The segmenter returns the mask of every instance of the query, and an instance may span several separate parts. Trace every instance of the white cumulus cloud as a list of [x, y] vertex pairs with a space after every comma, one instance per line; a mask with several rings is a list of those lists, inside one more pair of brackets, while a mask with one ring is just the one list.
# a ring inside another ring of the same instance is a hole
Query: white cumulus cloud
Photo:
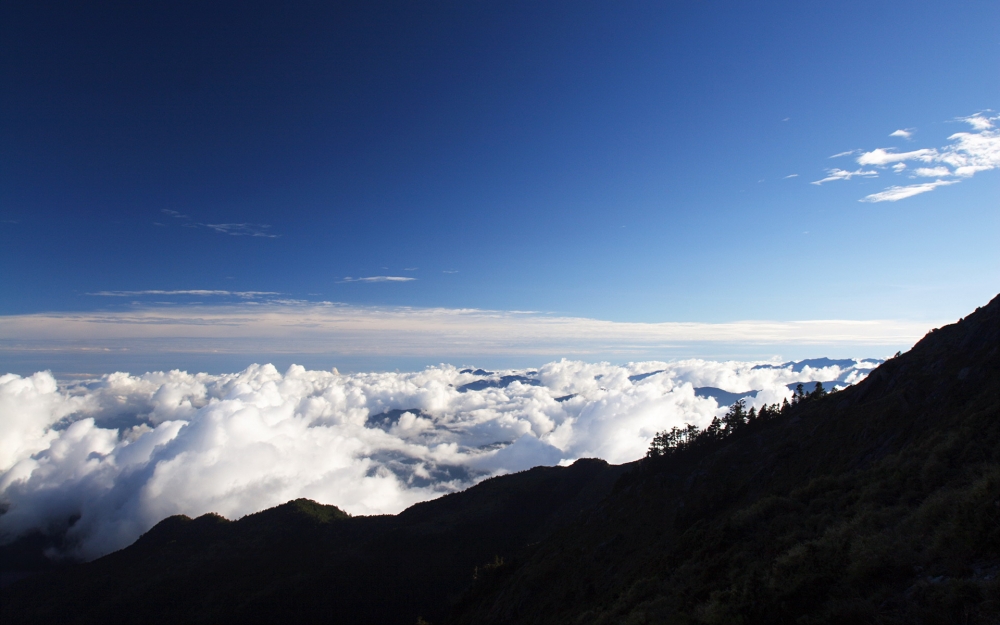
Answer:
[[751, 362], [690, 360], [619, 365], [560, 360], [533, 370], [487, 372], [442, 365], [415, 372], [342, 374], [293, 366], [283, 373], [271, 365], [253, 365], [238, 373], [216, 375], [175, 371], [131, 375], [121, 372], [61, 385], [46, 371], [25, 377], [10, 374], [0, 377], [0, 500], [7, 509], [0, 517], [0, 541], [6, 542], [33, 530], [66, 531], [72, 553], [90, 559], [124, 546], [171, 514], [199, 515], [213, 511], [234, 519], [301, 496], [339, 506], [354, 514], [395, 513], [415, 503], [469, 486], [489, 476], [545, 464], [567, 463], [581, 457], [601, 457], [615, 464], [641, 458], [655, 432], [688, 422], [704, 427], [725, 408], [695, 388], [712, 387], [739, 394], [759, 391], [748, 400], [754, 406], [788, 397], [787, 385], [800, 381], [861, 379], [874, 363], [849, 361], [818, 368], [763, 365]]

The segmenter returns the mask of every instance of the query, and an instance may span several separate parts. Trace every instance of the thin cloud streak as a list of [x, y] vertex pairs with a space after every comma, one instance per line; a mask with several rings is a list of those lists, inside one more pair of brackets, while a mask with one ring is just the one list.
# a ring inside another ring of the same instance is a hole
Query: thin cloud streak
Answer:
[[229, 296], [247, 299], [276, 295], [280, 295], [280, 292], [259, 291], [239, 291], [217, 290], [189, 289], [191, 290], [109, 290], [87, 293], [87, 295], [95, 296], [114, 297], [127, 297], [151, 295], [169, 296], [170, 295], [190, 295], [202, 297], [221, 296], [225, 297]]
[[940, 165], [939, 167], [925, 168], [918, 168], [913, 171], [913, 176], [924, 177], [935, 177], [939, 178], [943, 176], [948, 176], [952, 174], [949, 169]]
[[868, 165], [882, 167], [893, 163], [911, 160], [917, 160], [923, 162], [932, 162], [937, 156], [937, 151], [930, 149], [921, 149], [908, 152], [898, 153], [894, 152], [890, 149], [877, 148], [858, 157], [857, 162], [862, 165]]
[[342, 280], [338, 281], [338, 283], [347, 283], [354, 282], [371, 283], [394, 282], [406, 282], [415, 281], [417, 278], [401, 276], [372, 276], [370, 277], [357, 277], [359, 278], [346, 277]]
[[931, 191], [938, 187], [956, 184], [957, 180], [938, 180], [933, 182], [903, 186], [893, 186], [881, 192], [869, 195], [858, 201], [869, 203], [875, 203], [887, 201], [893, 202]]
[[[191, 217], [187, 215], [171, 209], [161, 209], [161, 213], [182, 221], [181, 226], [195, 229], [206, 228], [216, 232], [232, 236], [245, 236], [265, 238], [277, 238], [281, 235], [270, 232], [271, 225], [267, 224], [243, 223], [227, 223], [211, 224], [191, 221]], [[163, 226], [164, 224], [153, 222], [157, 225]]]
[[855, 176], [866, 177], [878, 177], [878, 172], [874, 170], [866, 170], [860, 169], [853, 171], [848, 171], [841, 169], [827, 169], [828, 176], [826, 178], [809, 183], [817, 186], [828, 182], [840, 180], [848, 180]]
[[618, 354], [624, 357], [640, 357], [683, 346], [726, 345], [833, 345], [882, 346], [912, 344], [933, 326], [925, 322], [890, 320], [841, 320], [634, 323], [520, 312], [437, 308], [369, 308], [335, 304], [250, 302], [225, 306], [151, 307], [118, 312], [50, 313], [0, 317], [0, 351], [14, 352], [93, 349], [151, 351], [175, 353], [282, 354], [355, 354], [460, 358], [472, 355], [566, 355]]
[[229, 223], [225, 224], [197, 224], [213, 230], [217, 232], [233, 236], [245, 236], [269, 238], [277, 238], [279, 235], [268, 232], [268, 229], [272, 226], [265, 224], [237, 223]]

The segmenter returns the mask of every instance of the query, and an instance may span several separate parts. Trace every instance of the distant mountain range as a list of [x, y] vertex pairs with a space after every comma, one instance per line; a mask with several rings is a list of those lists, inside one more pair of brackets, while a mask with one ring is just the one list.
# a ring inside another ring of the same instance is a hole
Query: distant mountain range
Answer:
[[820, 369], [835, 366], [845, 370], [854, 368], [860, 365], [870, 365], [870, 368], [882, 364], [885, 360], [873, 359], [864, 359], [860, 360], [850, 359], [832, 359], [823, 357], [798, 361], [792, 361], [776, 365], [768, 364], [756, 365], [753, 369], [779, 369], [790, 368], [794, 372], [802, 372], [807, 368]]
[[[807, 391], [812, 390], [816, 382], [822, 383], [825, 389], [832, 390], [836, 387], [850, 385], [848, 379], [859, 370], [866, 371], [883, 363], [885, 360], [873, 359], [832, 359], [823, 357], [798, 361], [792, 361], [780, 364], [763, 364], [754, 366], [753, 369], [789, 369], [795, 373], [803, 373], [807, 368], [815, 370], [817, 375], [821, 373], [819, 370], [837, 366], [841, 372], [833, 379], [822, 379], [816, 376], [812, 378], [787, 384], [787, 388], [793, 390], [801, 383]], [[740, 399], [752, 399], [761, 390], [750, 390], [743, 392], [731, 392], [715, 387], [695, 387], [696, 396], [715, 399], [720, 406], [728, 406]], [[641, 376], [633, 376], [629, 378], [643, 378], [654, 374], [645, 374]]]
[[[0, 608], [3, 623], [608, 623], [1000, 623], [1000, 296], [962, 321], [929, 333], [911, 351], [882, 363], [856, 386], [802, 402], [769, 419], [752, 422], [670, 453], [619, 466], [583, 459], [568, 467], [543, 467], [487, 480], [465, 491], [414, 506], [395, 516], [350, 517], [337, 508], [301, 499], [233, 522], [213, 515], [167, 518], [125, 549], [86, 564], [69, 565], [4, 586]], [[818, 359], [782, 365], [821, 368], [847, 362]], [[387, 428], [398, 414], [377, 416]]]
[[[788, 389], [793, 389], [800, 383], [811, 389], [816, 382], [820, 382], [830, 391], [836, 386], [846, 386], [850, 384], [847, 380], [852, 374], [860, 370], [866, 371], [884, 362], [878, 359], [832, 359], [824, 357], [776, 364], [763, 364], [754, 366], [753, 369], [788, 369], [795, 373], [800, 373], [808, 369], [814, 369], [818, 375], [820, 370], [835, 367], [839, 368], [839, 374], [833, 379], [822, 379], [818, 377], [788, 384]], [[459, 392], [478, 391], [490, 388], [504, 388], [516, 382], [527, 385], [538, 386], [542, 384], [535, 376], [538, 371], [529, 371], [524, 374], [504, 375], [481, 369], [463, 369], [460, 373], [481, 376], [484, 378], [458, 387]], [[753, 398], [760, 390], [750, 390], [743, 392], [734, 392], [715, 387], [706, 386], [694, 388], [697, 396], [715, 399], [720, 406], [727, 406], [742, 398]], [[664, 372], [664, 369], [628, 376], [629, 381], [634, 383]], [[557, 398], [557, 401], [565, 401], [574, 397], [570, 395]]]

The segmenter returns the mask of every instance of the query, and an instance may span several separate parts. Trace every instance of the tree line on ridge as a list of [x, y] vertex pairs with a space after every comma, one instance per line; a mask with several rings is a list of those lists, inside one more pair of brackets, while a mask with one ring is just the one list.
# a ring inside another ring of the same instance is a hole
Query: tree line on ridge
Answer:
[[714, 417], [709, 426], [702, 431], [697, 425], [687, 424], [682, 427], [675, 426], [670, 429], [659, 432], [655, 435], [646, 454], [646, 459], [656, 459], [726, 438], [754, 424], [768, 421], [791, 410], [794, 406], [826, 396], [828, 392], [821, 382], [816, 382], [814, 389], [810, 392], [805, 392], [803, 383], [798, 384], [790, 403], [786, 397], [780, 405], [776, 403], [763, 405], [758, 412], [753, 406], [747, 411], [745, 399], [740, 399], [733, 403], [722, 418]]

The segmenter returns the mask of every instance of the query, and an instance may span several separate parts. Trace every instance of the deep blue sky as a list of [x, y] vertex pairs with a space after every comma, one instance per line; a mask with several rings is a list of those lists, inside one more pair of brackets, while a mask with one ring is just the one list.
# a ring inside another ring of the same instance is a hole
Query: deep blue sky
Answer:
[[[727, 321], [745, 319], [954, 318], [1000, 291], [1000, 172], [995, 169], [899, 202], [864, 203], [857, 200], [888, 187], [922, 182], [891, 173], [812, 186], [832, 167], [859, 168], [850, 158], [828, 158], [847, 150], [943, 148], [951, 134], [971, 129], [955, 119], [1000, 107], [1000, 2], [622, 2], [178, 3], [52, 3], [6, 1], [0, 7], [0, 315], [107, 309], [137, 301], [205, 301], [192, 295], [103, 297], [93, 292], [200, 289], [279, 292], [283, 298], [379, 305], [545, 311], [617, 321]], [[412, 277], [408, 282], [344, 282], [345, 277]], [[888, 137], [897, 129], [912, 129], [912, 138]]]

